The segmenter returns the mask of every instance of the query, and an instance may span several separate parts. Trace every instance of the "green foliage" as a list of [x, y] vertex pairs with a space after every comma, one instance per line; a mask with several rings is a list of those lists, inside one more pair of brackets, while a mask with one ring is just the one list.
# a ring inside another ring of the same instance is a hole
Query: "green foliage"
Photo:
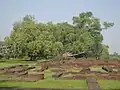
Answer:
[[29, 88], [56, 88], [63, 89], [63, 88], [67, 89], [71, 89], [75, 88], [76, 89], [80, 89], [87, 90], [87, 85], [85, 80], [41, 80], [37, 82], [11, 82], [3, 80], [0, 80], [0, 87], [14, 87]]
[[102, 45], [103, 50], [102, 53], [101, 57], [104, 59], [109, 59], [109, 51], [108, 50], [109, 46], [107, 45]]
[[[51, 22], [46, 23], [48, 24], [38, 23], [35, 19], [35, 17], [30, 15], [26, 15], [22, 20], [14, 23], [13, 25], [13, 29], [10, 36], [5, 38], [5, 44], [7, 47], [6, 52], [8, 53], [4, 53], [5, 58], [6, 57], [13, 58], [22, 58], [26, 56], [30, 57], [31, 60], [41, 58], [46, 58], [46, 59], [50, 57], [60, 56], [62, 53], [67, 52], [77, 53], [85, 51], [92, 51], [92, 54], [95, 55], [100, 55], [100, 51], [102, 50], [102, 43], [103, 37], [101, 33], [102, 29], [103, 30], [100, 20], [93, 15], [92, 12], [82, 12], [84, 13], [80, 13], [79, 16], [74, 16], [73, 19], [73, 25], [69, 24], [66, 22], [54, 24]], [[113, 26], [114, 24], [112, 23], [104, 22], [103, 26], [104, 25], [106, 29]], [[90, 47], [95, 47], [92, 49], [90, 49]], [[104, 52], [107, 52], [107, 50], [104, 50]]]
[[115, 52], [109, 56], [109, 59], [112, 60], [120, 60], [120, 55], [117, 53]]
[[[101, 20], [95, 17], [94, 16], [92, 13], [93, 12], [82, 12], [84, 13], [80, 13], [79, 16], [73, 17], [73, 24], [75, 24], [75, 26], [80, 30], [76, 32], [79, 33], [79, 31], [84, 30], [86, 34], [86, 32], [90, 32], [84, 36], [81, 37], [84, 38], [89, 37], [85, 40], [81, 39], [83, 40], [82, 42], [83, 45], [84, 46], [80, 45], [80, 42], [79, 42], [75, 45], [78, 45], [82, 47], [82, 48], [78, 48], [76, 47], [77, 50], [81, 50], [81, 51], [83, 50], [81, 49], [86, 46], [88, 49], [88, 45], [91, 52], [92, 50], [92, 55], [99, 59], [101, 55], [104, 48], [102, 46], [103, 37], [101, 33], [101, 32], [105, 27], [105, 29], [112, 27], [114, 24], [115, 23], [104, 22], [103, 24], [104, 28], [103, 27], [100, 26], [102, 26], [100, 21]], [[85, 42], [85, 41], [90, 43], [87, 43], [89, 44], [83, 43], [84, 41]], [[77, 37], [79, 37], [78, 35]]]
[[103, 24], [105, 28], [106, 29], [114, 26], [114, 23], [112, 23], [104, 22]]

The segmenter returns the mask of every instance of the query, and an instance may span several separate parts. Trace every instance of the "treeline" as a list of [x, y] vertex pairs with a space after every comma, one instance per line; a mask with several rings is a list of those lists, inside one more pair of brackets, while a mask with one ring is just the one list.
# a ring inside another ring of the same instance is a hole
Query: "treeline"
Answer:
[[114, 24], [115, 23], [104, 22], [102, 23], [99, 18], [96, 18], [93, 14], [92, 12], [82, 12], [77, 16], [73, 16], [72, 21], [73, 19], [73, 24], [70, 24], [67, 22], [60, 23], [54, 24], [51, 22], [46, 23], [41, 23], [34, 19], [36, 18], [30, 15], [26, 15], [22, 20], [18, 21], [13, 24], [13, 28], [11, 32], [10, 36], [6, 37], [5, 40], [5, 49], [2, 51], [4, 52], [3, 57], [10, 58], [21, 58], [28, 57], [33, 60], [37, 59], [46, 58], [44, 59], [52, 58], [56, 56], [61, 56], [63, 53], [68, 52], [74, 53], [85, 52], [89, 52], [89, 55], [93, 56], [100, 56], [103, 58], [109, 58], [109, 54], [108, 50], [109, 46], [107, 45], [102, 44], [103, 38], [103, 34], [102, 36], [101, 31], [105, 29], [105, 30], [113, 26]]
[[118, 53], [114, 52], [114, 53], [109, 55], [109, 59], [112, 60], [120, 60], [120, 55]]

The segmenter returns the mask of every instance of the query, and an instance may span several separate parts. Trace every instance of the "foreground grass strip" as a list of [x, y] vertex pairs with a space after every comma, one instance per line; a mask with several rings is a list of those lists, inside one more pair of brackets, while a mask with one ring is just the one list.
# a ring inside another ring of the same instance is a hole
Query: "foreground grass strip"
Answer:
[[99, 80], [99, 85], [102, 90], [120, 90], [120, 81], [118, 80]]
[[63, 89], [55, 88], [22, 88], [10, 87], [0, 87], [0, 90], [81, 90], [79, 89], [67, 89], [61, 88]]
[[25, 65], [23, 64], [27, 65], [25, 64], [34, 65], [37, 63], [35, 62], [28, 62], [30, 61], [22, 62], [13, 62], [15, 63], [8, 61], [10, 62], [4, 62], [0, 63], [0, 68], [5, 67], [7, 67], [17, 65], [22, 65], [20, 64]]
[[82, 80], [40, 80], [42, 81], [34, 82], [14, 82], [4, 81], [0, 81], [0, 87], [15, 87], [30, 88], [71, 88], [72, 89], [73, 88], [78, 89], [82, 89], [87, 90], [87, 86], [86, 81]]
[[16, 65], [14, 64], [4, 63], [0, 63], [0, 68], [5, 67]]

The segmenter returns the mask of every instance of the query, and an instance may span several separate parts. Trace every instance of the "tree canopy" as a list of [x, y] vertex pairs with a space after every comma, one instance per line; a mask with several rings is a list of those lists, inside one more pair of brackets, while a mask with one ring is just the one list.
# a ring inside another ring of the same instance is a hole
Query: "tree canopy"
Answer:
[[82, 12], [77, 16], [73, 16], [72, 21], [73, 19], [73, 24], [70, 24], [67, 22], [60, 23], [54, 24], [52, 22], [44, 23], [37, 22], [37, 20], [35, 20], [35, 17], [31, 15], [26, 15], [22, 20], [18, 21], [13, 24], [13, 28], [11, 32], [10, 36], [6, 37], [5, 40], [5, 44], [8, 48], [7, 49], [7, 55], [9, 55], [9, 57], [16, 58], [22, 58], [26, 56], [30, 57], [33, 61], [33, 59], [42, 58], [48, 58], [63, 54], [65, 52], [77, 53], [85, 51], [91, 51], [93, 56], [98, 55], [107, 57], [109, 54], [108, 50], [108, 46], [102, 44], [103, 39], [103, 35], [101, 33], [102, 30], [107, 29], [113, 26], [114, 24], [115, 23], [107, 22], [103, 22], [103, 24], [101, 24], [100, 19], [95, 17], [92, 12]]

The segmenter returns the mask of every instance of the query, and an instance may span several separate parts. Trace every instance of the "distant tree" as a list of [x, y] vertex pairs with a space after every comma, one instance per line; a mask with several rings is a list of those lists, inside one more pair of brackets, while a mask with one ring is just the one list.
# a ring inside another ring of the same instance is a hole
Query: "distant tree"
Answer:
[[109, 55], [109, 59], [112, 60], [120, 60], [120, 56], [117, 52], [113, 52], [115, 53]]
[[113, 53], [114, 56], [118, 56], [118, 53], [116, 52]]

